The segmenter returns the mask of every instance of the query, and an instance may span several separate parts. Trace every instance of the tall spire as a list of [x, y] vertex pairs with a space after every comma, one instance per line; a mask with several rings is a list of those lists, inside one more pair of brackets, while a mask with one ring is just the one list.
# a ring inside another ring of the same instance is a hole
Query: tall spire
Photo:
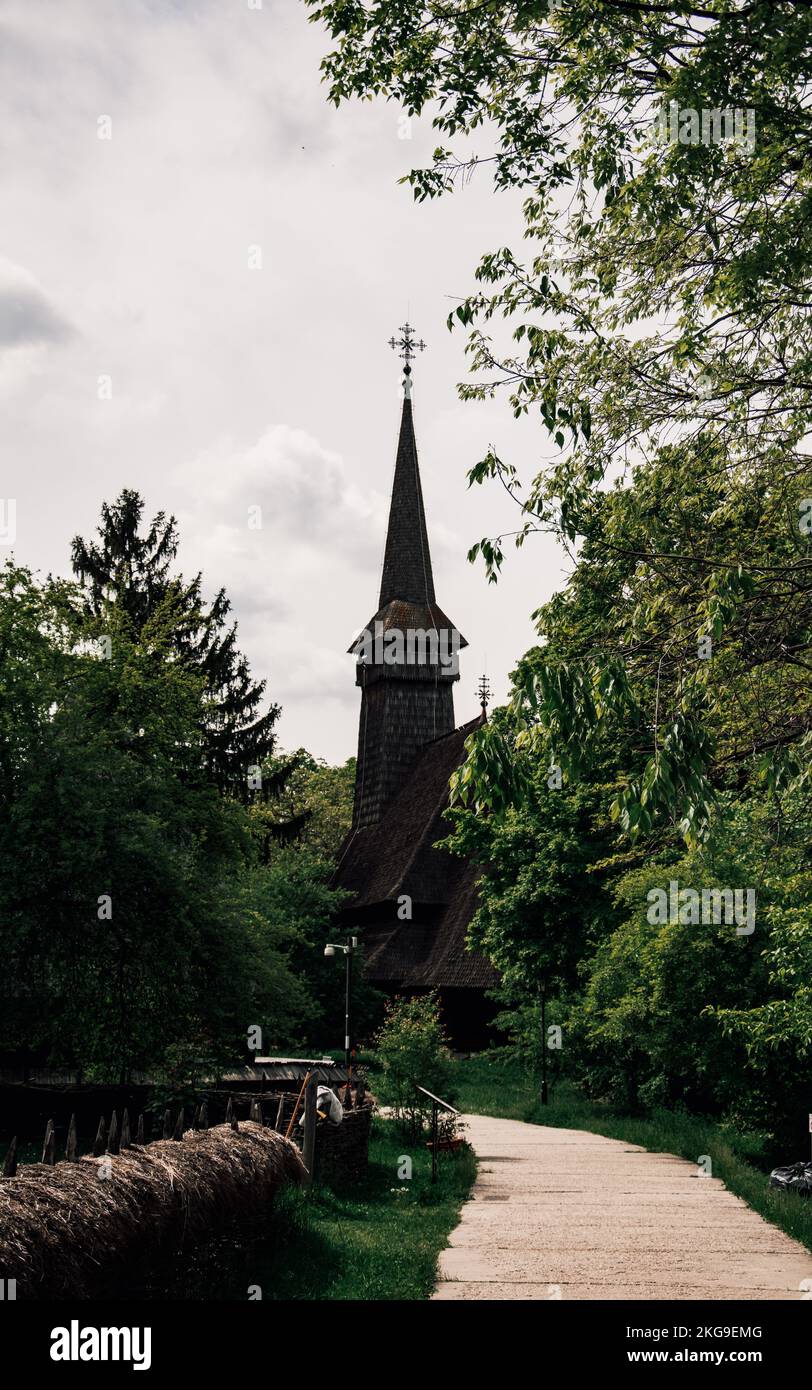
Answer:
[[403, 405], [391, 500], [378, 607], [382, 608], [394, 599], [425, 605], [435, 603], [435, 593], [414, 430], [412, 401], [406, 398]]
[[[349, 649], [356, 657], [356, 683], [362, 691], [354, 812], [355, 830], [377, 822], [426, 745], [454, 730], [453, 684], [459, 677], [457, 651], [467, 643], [436, 603], [414, 429], [410, 389], [404, 395], [378, 609]], [[411, 387], [411, 360], [425, 345], [414, 340], [414, 331], [407, 322], [389, 344], [405, 359], [405, 383]]]
[[379, 602], [379, 607], [383, 608], [394, 599], [425, 605], [435, 602], [435, 595], [414, 429], [411, 393], [411, 362], [418, 351], [424, 350], [426, 343], [414, 339], [414, 330], [408, 322], [400, 328], [400, 338], [390, 338], [389, 344], [405, 362], [404, 375], [404, 398], [390, 509]]

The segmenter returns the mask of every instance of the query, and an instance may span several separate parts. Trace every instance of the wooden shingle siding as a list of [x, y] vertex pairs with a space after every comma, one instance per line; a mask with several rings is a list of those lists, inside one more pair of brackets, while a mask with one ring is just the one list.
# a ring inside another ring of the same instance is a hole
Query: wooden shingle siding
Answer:
[[[453, 685], [459, 675], [447, 661], [450, 654], [467, 645], [436, 602], [410, 400], [403, 406], [378, 609], [365, 631], [364, 661], [355, 665], [361, 699], [353, 826], [340, 854], [334, 884], [353, 895], [340, 917], [346, 930], [361, 931], [367, 977], [389, 988], [438, 988], [484, 992], [499, 980], [488, 960], [466, 950], [466, 933], [477, 904], [477, 869], [468, 862], [434, 847], [450, 831], [442, 816], [448, 802], [449, 778], [465, 757], [465, 741], [482, 720], [455, 729]], [[385, 646], [369, 649], [377, 634], [392, 632], [437, 632], [437, 644], [423, 663], [414, 658], [388, 663]], [[411, 902], [411, 918], [399, 920], [397, 902], [405, 897]], [[360, 654], [357, 640], [349, 650]]]

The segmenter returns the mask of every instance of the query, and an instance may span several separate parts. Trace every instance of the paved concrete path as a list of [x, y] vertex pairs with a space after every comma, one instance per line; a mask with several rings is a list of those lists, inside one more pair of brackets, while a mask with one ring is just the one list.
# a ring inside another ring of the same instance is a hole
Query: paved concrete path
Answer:
[[553, 1128], [478, 1116], [465, 1116], [466, 1134], [479, 1158], [479, 1176], [440, 1260], [434, 1300], [644, 1299], [801, 1300], [801, 1281], [812, 1279], [812, 1255], [730, 1193], [719, 1179], [699, 1177], [697, 1166], [668, 1153], [652, 1153], [632, 1145], [582, 1131]]

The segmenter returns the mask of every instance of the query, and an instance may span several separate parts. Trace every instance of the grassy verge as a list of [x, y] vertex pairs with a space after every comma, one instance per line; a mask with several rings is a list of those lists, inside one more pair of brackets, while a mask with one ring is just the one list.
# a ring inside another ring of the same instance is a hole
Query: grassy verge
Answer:
[[539, 1105], [537, 1080], [518, 1064], [482, 1057], [457, 1062], [455, 1080], [456, 1104], [464, 1111], [592, 1132], [638, 1145], [652, 1151], [673, 1153], [696, 1163], [701, 1155], [710, 1155], [713, 1175], [768, 1220], [812, 1250], [812, 1201], [790, 1193], [784, 1194], [768, 1187], [766, 1170], [759, 1166], [759, 1140], [746, 1134], [738, 1134], [705, 1118], [659, 1108], [642, 1117], [614, 1113], [608, 1106], [590, 1100], [569, 1083], [556, 1083], [548, 1106]]
[[[264, 1300], [413, 1300], [427, 1298], [434, 1286], [436, 1261], [475, 1178], [475, 1159], [467, 1148], [455, 1156], [441, 1155], [437, 1184], [431, 1185], [431, 1157], [424, 1147], [404, 1142], [391, 1121], [375, 1118], [370, 1147], [370, 1167], [367, 1181], [342, 1190], [316, 1186], [309, 1192], [286, 1191], [279, 1199], [269, 1239], [252, 1252], [247, 1284], [260, 1285]], [[402, 1155], [412, 1159], [412, 1178], [406, 1181], [397, 1177]], [[233, 1298], [247, 1298], [244, 1284], [230, 1291]]]

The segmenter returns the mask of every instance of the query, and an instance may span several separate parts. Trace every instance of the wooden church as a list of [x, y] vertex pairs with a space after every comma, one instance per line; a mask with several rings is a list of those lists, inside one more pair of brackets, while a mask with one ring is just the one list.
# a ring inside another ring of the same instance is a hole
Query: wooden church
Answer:
[[356, 656], [356, 683], [362, 690], [353, 823], [340, 855], [334, 883], [354, 895], [341, 913], [341, 926], [360, 935], [366, 977], [393, 996], [437, 990], [447, 1031], [457, 1048], [481, 1046], [495, 1008], [485, 995], [499, 980], [487, 959], [466, 949], [466, 931], [477, 906], [476, 866], [434, 846], [451, 828], [441, 815], [448, 804], [448, 780], [465, 757], [464, 742], [486, 714], [456, 728], [452, 687], [459, 676], [457, 652], [467, 644], [436, 601], [414, 430], [410, 363], [417, 345], [407, 323], [393, 344], [405, 359], [404, 398], [377, 612], [349, 650]]

